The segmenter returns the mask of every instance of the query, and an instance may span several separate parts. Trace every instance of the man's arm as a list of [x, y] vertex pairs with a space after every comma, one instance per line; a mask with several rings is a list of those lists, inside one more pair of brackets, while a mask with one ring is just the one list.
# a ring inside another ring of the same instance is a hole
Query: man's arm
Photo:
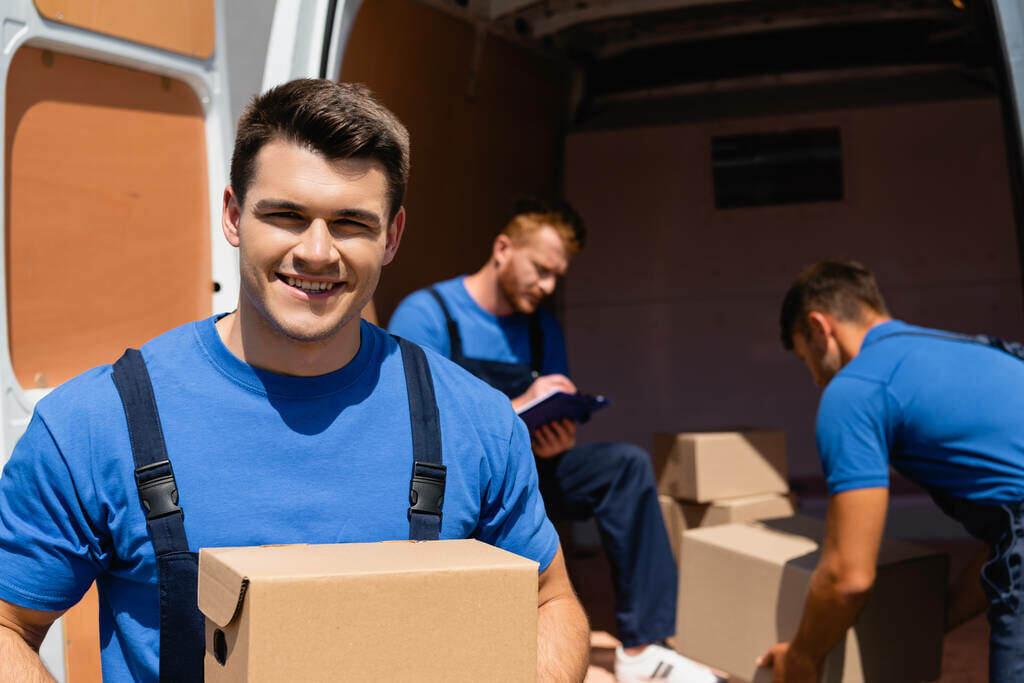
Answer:
[[884, 528], [888, 502], [888, 488], [869, 488], [843, 492], [832, 496], [828, 505], [825, 537], [820, 561], [811, 578], [800, 626], [791, 642], [777, 644], [759, 660], [759, 666], [773, 667], [773, 682], [778, 683], [818, 681], [823, 660], [832, 648], [840, 641], [863, 607], [875, 579], [878, 554]]
[[573, 590], [566, 569], [563, 553], [559, 545], [554, 559], [539, 576], [538, 613], [538, 645], [537, 680], [542, 683], [553, 682], [580, 682], [585, 677], [589, 660], [589, 627], [586, 616]]
[[28, 609], [0, 600], [0, 680], [9, 681], [23, 681], [27, 683], [52, 683], [54, 679], [44, 666], [38, 654], [38, 650], [50, 626], [64, 611], [41, 611]]

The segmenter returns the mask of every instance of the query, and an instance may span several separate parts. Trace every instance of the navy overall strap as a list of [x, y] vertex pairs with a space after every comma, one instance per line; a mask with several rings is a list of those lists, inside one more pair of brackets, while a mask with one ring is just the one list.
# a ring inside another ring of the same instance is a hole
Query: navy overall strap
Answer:
[[124, 407], [135, 468], [135, 477], [141, 504], [146, 513], [147, 526], [156, 554], [160, 607], [160, 682], [203, 680], [204, 622], [197, 606], [197, 556], [189, 551], [174, 474], [168, 457], [150, 378], [141, 354], [137, 349], [128, 349], [114, 365], [112, 377]]
[[413, 448], [413, 468], [410, 486], [410, 506], [408, 512], [410, 528], [409, 540], [437, 540], [440, 535], [446, 476], [446, 469], [443, 463], [440, 421], [432, 379], [427, 360], [422, 348], [402, 338], [394, 337], [399, 344], [404, 368], [410, 413]]
[[[536, 377], [542, 374], [543, 370], [544, 344], [544, 336], [539, 312], [535, 312], [529, 316], [530, 368]], [[443, 298], [437, 289], [432, 286], [427, 289], [439, 305], [446, 322], [450, 345], [450, 351], [449, 358], [458, 364], [462, 365], [461, 361], [464, 357], [461, 337], [458, 326], [451, 314]]]
[[443, 298], [435, 287], [429, 287], [427, 291], [432, 295], [440, 307], [446, 323], [450, 345], [450, 351], [449, 358], [458, 364], [463, 357], [462, 344], [461, 337], [458, 326], [451, 314]]
[[544, 350], [544, 338], [539, 311], [535, 311], [529, 318], [529, 328], [531, 359], [530, 366], [535, 377], [540, 376], [543, 372]]

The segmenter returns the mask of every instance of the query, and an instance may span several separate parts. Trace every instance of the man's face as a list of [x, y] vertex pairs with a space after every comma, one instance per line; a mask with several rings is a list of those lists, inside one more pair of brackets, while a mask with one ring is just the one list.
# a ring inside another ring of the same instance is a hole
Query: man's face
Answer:
[[552, 226], [544, 226], [513, 241], [503, 234], [497, 253], [500, 286], [507, 301], [517, 312], [528, 314], [534, 312], [542, 300], [554, 291], [559, 277], [564, 275], [569, 265], [570, 255], [564, 240]]
[[255, 172], [242, 207], [230, 191], [225, 195], [224, 228], [228, 241], [239, 248], [241, 291], [240, 307], [248, 308], [276, 332], [295, 342], [321, 342], [330, 340], [343, 326], [356, 319], [376, 288], [382, 266], [392, 261], [404, 225], [404, 210], [388, 225], [388, 185], [383, 165], [368, 159], [327, 160], [317, 153], [286, 141], [276, 140], [265, 145], [256, 157]]
[[803, 361], [811, 373], [815, 384], [820, 387], [825, 387], [843, 366], [839, 347], [834, 337], [825, 334], [820, 330], [812, 329], [808, 335], [798, 332], [793, 333], [793, 350]]

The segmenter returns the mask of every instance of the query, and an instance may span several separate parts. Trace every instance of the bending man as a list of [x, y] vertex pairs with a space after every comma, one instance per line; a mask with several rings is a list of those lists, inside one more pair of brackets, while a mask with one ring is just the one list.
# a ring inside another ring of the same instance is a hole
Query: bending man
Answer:
[[990, 628], [990, 680], [1002, 683], [1024, 681], [1024, 618], [1022, 576], [1024, 553], [1024, 361], [991, 344], [999, 340], [969, 337], [917, 327], [891, 318], [872, 274], [857, 263], [822, 262], [803, 271], [786, 294], [781, 313], [782, 342], [805, 362], [816, 384], [824, 387], [817, 417], [817, 443], [830, 494], [822, 558], [812, 577], [801, 623], [792, 641], [774, 646], [761, 662], [774, 668], [774, 681], [817, 681], [823, 659], [855, 620], [872, 585], [888, 504], [889, 466], [926, 488], [940, 507], [988, 545], [953, 583], [948, 599], [947, 630], [988, 609]]

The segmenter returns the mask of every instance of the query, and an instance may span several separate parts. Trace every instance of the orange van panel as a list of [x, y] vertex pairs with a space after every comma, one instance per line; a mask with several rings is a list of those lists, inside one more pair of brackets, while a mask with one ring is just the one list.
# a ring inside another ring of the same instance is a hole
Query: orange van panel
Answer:
[[215, 43], [215, 25], [214, 0], [77, 0], [34, 0], [37, 9], [44, 18], [58, 22], [206, 60], [213, 54]]
[[51, 387], [93, 366], [114, 361], [126, 346], [136, 346], [172, 327], [209, 314], [211, 306], [210, 222], [203, 112], [194, 92], [182, 82], [130, 69], [31, 48], [21, 48], [11, 62], [6, 93], [5, 234], [9, 339], [14, 370], [23, 387]]

